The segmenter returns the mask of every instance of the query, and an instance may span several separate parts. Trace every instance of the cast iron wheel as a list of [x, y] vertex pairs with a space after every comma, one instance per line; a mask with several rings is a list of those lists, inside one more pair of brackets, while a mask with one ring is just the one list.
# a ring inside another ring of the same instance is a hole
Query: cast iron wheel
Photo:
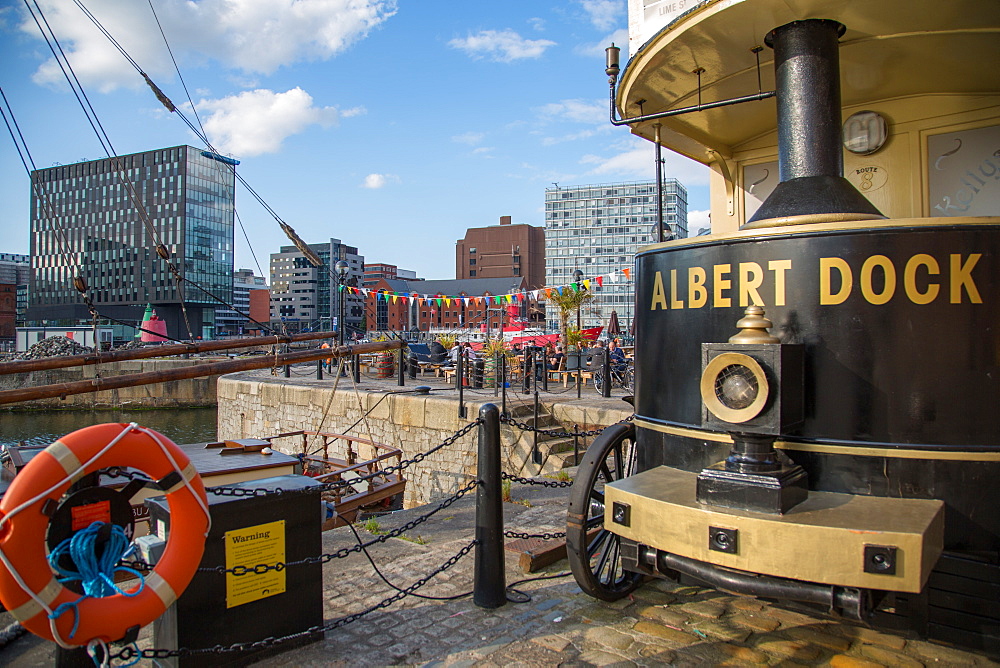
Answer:
[[604, 528], [604, 485], [631, 475], [635, 468], [635, 427], [631, 424], [619, 423], [606, 428], [587, 450], [581, 463], [570, 492], [567, 522], [567, 553], [572, 571], [578, 584], [584, 592], [596, 598], [607, 601], [617, 600], [629, 594], [640, 584], [642, 574], [622, 570], [620, 537]]

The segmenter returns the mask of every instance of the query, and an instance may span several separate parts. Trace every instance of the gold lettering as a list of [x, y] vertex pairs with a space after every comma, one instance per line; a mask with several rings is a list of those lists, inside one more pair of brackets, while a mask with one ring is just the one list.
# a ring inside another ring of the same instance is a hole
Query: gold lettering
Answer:
[[677, 285], [677, 269], [672, 269], [670, 273], [670, 282], [671, 286], [670, 291], [671, 298], [670, 309], [684, 309], [684, 301], [677, 299], [678, 292]]
[[732, 269], [730, 264], [713, 265], [713, 307], [717, 308], [724, 307], [729, 307], [731, 304], [731, 298], [723, 296], [723, 291], [731, 289], [731, 281], [722, 277], [728, 275]]
[[938, 295], [941, 287], [937, 284], [928, 282], [926, 291], [920, 292], [917, 286], [916, 276], [918, 268], [922, 266], [927, 267], [927, 273], [931, 275], [938, 275], [940, 271], [938, 262], [931, 256], [926, 254], [916, 254], [909, 259], [904, 269], [904, 289], [908, 297], [913, 303], [923, 305], [932, 302]]
[[705, 286], [707, 276], [703, 267], [690, 267], [688, 270], [688, 300], [689, 308], [702, 308], [707, 302], [707, 290]]
[[759, 306], [765, 306], [758, 291], [763, 281], [763, 271], [760, 265], [755, 262], [745, 262], [739, 264], [740, 277], [739, 284], [739, 306], [745, 307], [750, 305], [750, 299], [754, 305]]
[[[849, 296], [853, 286], [853, 276], [850, 268], [846, 261], [838, 257], [825, 257], [820, 259], [820, 305], [835, 305], [843, 303]], [[841, 286], [839, 291], [835, 294], [831, 292], [832, 283], [831, 278], [832, 269], [840, 272]]]
[[[860, 278], [861, 291], [866, 300], [875, 305], [881, 305], [887, 303], [894, 295], [896, 284], [896, 275], [894, 267], [890, 259], [883, 255], [875, 255], [866, 259], [862, 266]], [[882, 267], [884, 275], [884, 285], [881, 293], [875, 293], [872, 280], [875, 267]]]
[[667, 305], [661, 272], [657, 270], [654, 277], [653, 292], [650, 310], [656, 310], [658, 306], [663, 310], [667, 310]]
[[777, 306], [784, 306], [785, 302], [786, 284], [784, 272], [790, 270], [792, 266], [792, 260], [773, 260], [768, 262], [768, 269], [774, 272], [775, 288], [775, 293], [774, 304]]
[[969, 255], [964, 265], [960, 254], [950, 254], [950, 303], [961, 303], [963, 298], [961, 294], [963, 286], [968, 295], [971, 303], [981, 304], [982, 300], [971, 273], [978, 261], [982, 256], [981, 252]]

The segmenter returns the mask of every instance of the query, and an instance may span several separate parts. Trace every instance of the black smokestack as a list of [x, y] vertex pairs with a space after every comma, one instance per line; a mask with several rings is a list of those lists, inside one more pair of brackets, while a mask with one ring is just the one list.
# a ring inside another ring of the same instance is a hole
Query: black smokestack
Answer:
[[775, 63], [779, 165], [780, 183], [745, 226], [753, 227], [755, 223], [804, 215], [831, 214], [838, 220], [885, 218], [843, 175], [842, 129], [838, 40], [845, 30], [844, 25], [832, 20], [810, 19], [790, 23], [774, 29], [765, 37], [765, 43], [774, 49]]

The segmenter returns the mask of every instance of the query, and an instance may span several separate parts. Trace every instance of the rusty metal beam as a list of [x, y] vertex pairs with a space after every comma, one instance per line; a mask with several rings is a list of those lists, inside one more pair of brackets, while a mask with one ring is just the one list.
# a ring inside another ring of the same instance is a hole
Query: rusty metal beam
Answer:
[[251, 370], [353, 355], [397, 350], [405, 346], [405, 342], [396, 340], [386, 342], [368, 343], [282, 354], [261, 356], [253, 358], [203, 364], [169, 370], [117, 376], [0, 391], [0, 405], [56, 397], [151, 384]]
[[146, 347], [139, 349], [56, 357], [0, 363], [0, 374], [22, 373], [60, 368], [180, 355], [250, 347], [329, 339], [334, 340], [337, 335], [333, 332], [314, 332], [290, 335], [279, 335], [255, 337], [234, 340], [197, 342]]

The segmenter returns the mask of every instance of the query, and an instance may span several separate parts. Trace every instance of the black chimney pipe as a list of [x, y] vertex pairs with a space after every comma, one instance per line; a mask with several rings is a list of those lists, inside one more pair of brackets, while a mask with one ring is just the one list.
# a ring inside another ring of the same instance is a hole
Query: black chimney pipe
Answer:
[[[824, 222], [878, 218], [885, 218], [843, 175], [842, 129], [838, 38], [845, 32], [845, 26], [837, 21], [822, 19], [809, 19], [790, 23], [774, 29], [765, 37], [765, 44], [774, 49], [775, 61], [779, 166], [780, 183], [744, 227], [767, 226], [801, 221], [774, 220], [807, 215], [814, 219], [800, 222]], [[828, 214], [818, 220], [816, 214]]]

